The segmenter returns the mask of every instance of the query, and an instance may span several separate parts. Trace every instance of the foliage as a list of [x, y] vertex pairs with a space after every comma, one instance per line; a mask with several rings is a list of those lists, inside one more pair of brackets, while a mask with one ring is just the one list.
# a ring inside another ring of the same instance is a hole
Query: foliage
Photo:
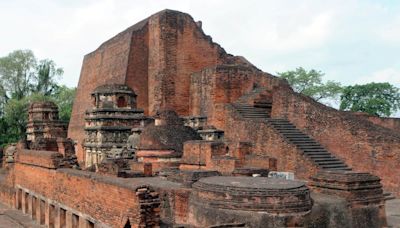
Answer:
[[8, 89], [7, 97], [14, 97], [20, 99], [29, 94], [32, 85], [32, 81], [34, 77], [34, 72], [36, 65], [37, 61], [32, 51], [28, 50], [17, 50], [4, 57], [0, 58], [0, 77], [2, 82], [2, 86]]
[[279, 76], [287, 80], [294, 90], [295, 91], [311, 97], [317, 101], [328, 98], [334, 99], [338, 97], [341, 92], [342, 88], [340, 83], [333, 81], [328, 81], [325, 83], [322, 82], [322, 78], [324, 75], [322, 72], [312, 69], [308, 71], [301, 67], [300, 67], [293, 71], [289, 71], [278, 73]]
[[47, 59], [40, 61], [37, 67], [37, 73], [35, 76], [36, 83], [36, 87], [34, 89], [35, 92], [40, 93], [46, 96], [48, 96], [52, 94], [57, 87], [56, 79], [57, 77], [61, 77], [63, 73], [63, 69], [61, 68], [57, 68], [55, 63], [51, 60]]
[[20, 100], [16, 99], [10, 99], [8, 103], [6, 104], [4, 113], [5, 111], [4, 119], [6, 122], [8, 126], [7, 132], [8, 138], [15, 142], [19, 139], [24, 136], [26, 128], [27, 116], [27, 111], [29, 102], [28, 99], [24, 98]]
[[348, 86], [344, 88], [342, 93], [341, 98], [340, 110], [347, 110], [351, 111], [364, 112], [372, 115], [379, 116], [389, 116], [393, 114], [400, 109], [400, 96], [399, 89], [388, 83], [367, 83], [369, 84], [360, 85]]
[[75, 88], [69, 88], [63, 85], [59, 85], [57, 81], [63, 74], [62, 68], [58, 68], [53, 60], [47, 59], [37, 60], [32, 51], [28, 50], [16, 50], [4, 57], [0, 57], [0, 146], [8, 143], [15, 142], [25, 135], [27, 116], [27, 111], [29, 103], [33, 101], [43, 101], [47, 100], [52, 101], [59, 105], [60, 118], [65, 121], [69, 121], [73, 101], [75, 93]]
[[58, 105], [59, 109], [59, 116], [61, 120], [65, 121], [69, 121], [71, 116], [72, 111], [72, 107], [76, 91], [76, 88], [68, 88], [68, 87], [64, 85], [57, 87], [57, 88], [54, 93], [54, 95], [52, 100]]

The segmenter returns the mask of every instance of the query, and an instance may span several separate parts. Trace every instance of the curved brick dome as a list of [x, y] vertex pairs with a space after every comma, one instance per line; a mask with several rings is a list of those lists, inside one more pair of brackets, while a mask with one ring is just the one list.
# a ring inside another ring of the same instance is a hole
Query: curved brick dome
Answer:
[[183, 121], [178, 115], [175, 111], [171, 110], [161, 110], [163, 111], [158, 111], [154, 117], [157, 119], [161, 120], [162, 125], [183, 125]]
[[310, 197], [310, 192], [303, 182], [271, 178], [257, 177], [237, 177], [215, 176], [201, 179], [193, 185], [195, 192], [195, 200], [214, 208], [239, 210], [248, 211], [261, 211], [271, 213], [299, 213], [311, 211], [312, 201]]
[[150, 125], [145, 127], [140, 135], [138, 150], [175, 150], [174, 156], [181, 156], [183, 152], [183, 142], [191, 140], [200, 140], [201, 138], [196, 131], [189, 127], [181, 125], [160, 125], [158, 126], [154, 125]]

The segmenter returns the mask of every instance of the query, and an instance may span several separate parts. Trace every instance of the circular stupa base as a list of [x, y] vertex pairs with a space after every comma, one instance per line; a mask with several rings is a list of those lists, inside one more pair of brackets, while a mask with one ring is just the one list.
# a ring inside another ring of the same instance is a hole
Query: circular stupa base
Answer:
[[226, 223], [244, 222], [251, 227], [273, 227], [302, 226], [305, 216], [308, 215], [312, 207], [312, 201], [310, 197], [310, 192], [303, 182], [261, 177], [248, 177], [240, 176], [236, 177], [228, 176], [215, 176], [200, 179], [199, 181], [193, 184], [193, 192], [190, 203], [191, 215], [194, 215], [190, 218], [197, 226], [204, 227]]

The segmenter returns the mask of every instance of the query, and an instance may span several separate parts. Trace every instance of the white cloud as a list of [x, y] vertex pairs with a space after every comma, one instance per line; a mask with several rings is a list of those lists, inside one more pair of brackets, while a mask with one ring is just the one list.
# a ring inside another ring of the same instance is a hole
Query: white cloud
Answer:
[[387, 24], [383, 26], [377, 30], [378, 34], [378, 36], [384, 41], [392, 43], [390, 44], [400, 45], [399, 43], [400, 39], [400, 16], [397, 16], [394, 20]]
[[358, 81], [361, 84], [363, 84], [371, 82], [388, 82], [398, 87], [400, 87], [400, 70], [390, 67], [372, 73], [371, 76], [368, 76], [363, 78]]

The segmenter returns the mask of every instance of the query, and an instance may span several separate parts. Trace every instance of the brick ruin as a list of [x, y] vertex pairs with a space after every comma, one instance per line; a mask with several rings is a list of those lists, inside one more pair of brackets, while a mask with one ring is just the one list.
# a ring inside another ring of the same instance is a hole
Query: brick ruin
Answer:
[[[385, 212], [386, 191], [400, 197], [400, 120], [392, 118], [379, 118], [335, 110], [293, 91], [285, 81], [258, 69], [243, 57], [230, 55], [202, 31], [201, 22], [195, 22], [190, 15], [172, 10], [163, 10], [138, 23], [105, 42], [95, 51], [85, 56], [67, 136], [65, 125], [58, 120], [57, 105], [47, 102], [35, 103], [30, 106], [27, 139], [4, 149], [0, 177], [0, 201], [24, 212], [41, 224], [51, 227], [177, 227], [185, 228], [253, 227], [387, 227]], [[286, 174], [296, 179], [278, 177]]]

